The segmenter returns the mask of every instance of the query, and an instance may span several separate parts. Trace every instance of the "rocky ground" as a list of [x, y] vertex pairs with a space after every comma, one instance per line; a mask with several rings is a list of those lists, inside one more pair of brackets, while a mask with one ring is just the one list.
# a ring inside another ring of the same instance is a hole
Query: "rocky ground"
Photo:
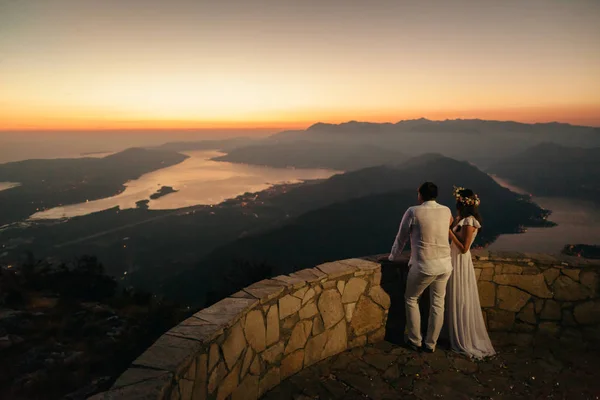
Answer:
[[347, 351], [315, 365], [286, 380], [264, 396], [263, 400], [358, 399], [413, 399], [417, 400], [442, 399], [566, 399], [600, 399], [600, 383], [598, 371], [600, 353], [596, 350], [582, 347], [580, 343], [566, 343], [547, 338], [536, 338], [533, 346], [496, 346], [498, 355], [488, 360], [475, 362], [441, 347], [434, 354], [420, 353], [386, 342]]

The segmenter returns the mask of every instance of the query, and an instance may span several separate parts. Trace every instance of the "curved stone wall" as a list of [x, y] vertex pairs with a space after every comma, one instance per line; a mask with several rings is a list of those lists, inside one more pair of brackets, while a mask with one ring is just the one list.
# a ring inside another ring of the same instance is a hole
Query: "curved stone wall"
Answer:
[[490, 253], [484, 252], [473, 252], [475, 271], [478, 281], [479, 295], [488, 327], [495, 339], [525, 345], [538, 333], [572, 341], [576, 340], [599, 341], [600, 325], [600, 262], [570, 257], [557, 257], [541, 254]]
[[171, 399], [178, 400], [215, 399], [226, 400], [257, 399], [284, 379], [321, 360], [351, 348], [383, 340], [390, 302], [390, 298], [380, 286], [381, 268], [379, 264], [360, 259], [349, 259], [325, 264], [288, 275], [258, 282], [211, 306], [200, 311], [167, 332], [140, 356], [127, 371], [120, 376], [109, 391], [95, 395], [92, 399]]

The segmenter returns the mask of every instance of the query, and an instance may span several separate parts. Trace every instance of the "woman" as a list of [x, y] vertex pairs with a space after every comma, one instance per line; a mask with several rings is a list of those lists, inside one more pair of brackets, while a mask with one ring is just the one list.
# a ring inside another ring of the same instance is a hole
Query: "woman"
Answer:
[[488, 335], [480, 305], [477, 283], [470, 251], [471, 246], [481, 226], [481, 220], [478, 210], [480, 202], [478, 197], [471, 189], [455, 188], [454, 193], [458, 215], [450, 232], [453, 272], [448, 282], [446, 303], [448, 330], [451, 345], [453, 350], [470, 357], [479, 359], [494, 355], [495, 352]]

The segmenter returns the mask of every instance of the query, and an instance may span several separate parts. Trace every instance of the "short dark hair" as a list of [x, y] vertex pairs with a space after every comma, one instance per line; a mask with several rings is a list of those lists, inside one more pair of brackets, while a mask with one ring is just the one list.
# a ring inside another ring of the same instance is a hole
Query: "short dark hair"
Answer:
[[438, 188], [434, 183], [430, 182], [425, 182], [419, 187], [418, 191], [421, 196], [422, 200], [425, 201], [435, 200], [437, 198], [438, 194]]

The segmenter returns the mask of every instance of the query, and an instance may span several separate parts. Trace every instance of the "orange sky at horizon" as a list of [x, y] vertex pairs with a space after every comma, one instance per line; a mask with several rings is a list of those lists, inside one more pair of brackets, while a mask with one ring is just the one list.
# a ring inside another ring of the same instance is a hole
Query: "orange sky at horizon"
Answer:
[[199, 0], [131, 0], [127, 2], [107, 0], [0, 1], [0, 130], [173, 129], [303, 129], [317, 122], [341, 123], [351, 120], [390, 122], [423, 117], [435, 120], [472, 118], [526, 122], [560, 122], [600, 127], [600, 2], [592, 0], [553, 0], [507, 1], [471, 0], [415, 2], [402, 0], [373, 0], [369, 2], [329, 0], [295, 2], [282, 0], [223, 0], [219, 3]]

